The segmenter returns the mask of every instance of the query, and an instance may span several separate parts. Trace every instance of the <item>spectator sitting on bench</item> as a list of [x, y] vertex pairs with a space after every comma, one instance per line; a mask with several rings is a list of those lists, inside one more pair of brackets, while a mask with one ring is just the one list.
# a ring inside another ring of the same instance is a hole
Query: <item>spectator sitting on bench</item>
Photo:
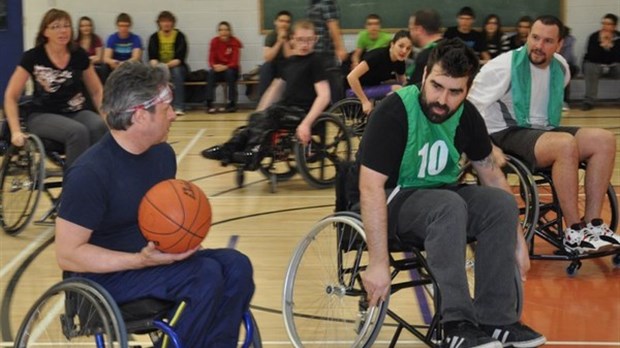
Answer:
[[[207, 113], [226, 112], [235, 112], [238, 97], [237, 82], [239, 77], [240, 63], [240, 50], [243, 46], [241, 42], [232, 33], [231, 25], [227, 21], [223, 21], [218, 24], [218, 35], [211, 40], [208, 59], [208, 65], [209, 67], [207, 79], [207, 97]], [[226, 108], [214, 109], [213, 104], [215, 97], [216, 81], [226, 81], [228, 88], [228, 104]]]
[[151, 35], [148, 45], [148, 54], [150, 64], [154, 66], [160, 63], [164, 63], [170, 71], [171, 81], [174, 87], [174, 96], [172, 104], [176, 115], [179, 116], [184, 114], [184, 105], [185, 99], [184, 86], [187, 69], [185, 64], [185, 60], [187, 53], [187, 43], [185, 35], [175, 27], [176, 19], [174, 15], [168, 11], [162, 11], [158, 16], [157, 23], [159, 30]]
[[[297, 137], [305, 144], [309, 142], [311, 134], [309, 128], [330, 103], [330, 89], [325, 68], [320, 55], [314, 53], [314, 46], [317, 41], [313, 23], [307, 20], [298, 20], [293, 27], [293, 34], [294, 48], [293, 53], [283, 71], [282, 78], [285, 84], [282, 100], [276, 104], [264, 109], [260, 108], [249, 117], [248, 126], [239, 131], [226, 143], [208, 148], [202, 151], [202, 155], [209, 159], [218, 160], [225, 164], [233, 162], [244, 164], [247, 170], [256, 170], [260, 158], [260, 145], [266, 132], [277, 127], [281, 118], [292, 113], [305, 115], [296, 130]], [[280, 95], [278, 89], [282, 84], [275, 81], [268, 89], [262, 99], [269, 100], [275, 100], [270, 95]]]
[[381, 30], [381, 19], [379, 15], [375, 14], [370, 14], [366, 17], [365, 26], [365, 30], [362, 30], [358, 35], [356, 47], [351, 56], [351, 71], [364, 59], [365, 54], [375, 49], [386, 47], [390, 45], [391, 38], [390, 34]]
[[284, 10], [277, 13], [274, 23], [274, 30], [269, 33], [265, 38], [263, 51], [264, 63], [260, 66], [259, 89], [259, 97], [263, 95], [273, 80], [279, 77], [283, 68], [285, 61], [291, 54], [290, 30], [292, 15], [290, 12]]
[[[361, 102], [364, 113], [368, 114], [372, 111], [373, 103], [369, 100], [383, 97], [393, 91], [400, 89], [406, 83], [405, 70], [405, 60], [410, 53], [413, 45], [409, 32], [405, 30], [401, 30], [395, 34], [388, 47], [378, 48], [367, 53], [364, 58], [347, 76], [347, 80], [351, 89], [346, 91], [347, 97], [357, 96]], [[395, 83], [385, 83], [388, 81], [392, 81], [396, 79]]]
[[122, 63], [129, 60], [141, 61], [143, 47], [141, 38], [137, 35], [131, 32], [132, 20], [130, 16], [126, 13], [121, 13], [117, 16], [116, 23], [118, 31], [108, 37], [103, 59], [106, 64], [106, 66], [109, 70], [106, 75], [111, 71], [114, 70]]
[[582, 110], [591, 110], [598, 93], [598, 83], [601, 75], [605, 75], [616, 78], [620, 76], [619, 68], [620, 58], [620, 32], [616, 30], [618, 19], [616, 15], [609, 13], [604, 16], [601, 23], [602, 29], [590, 35], [587, 45], [587, 51], [584, 57], [584, 73], [586, 94], [584, 102], [582, 106]]

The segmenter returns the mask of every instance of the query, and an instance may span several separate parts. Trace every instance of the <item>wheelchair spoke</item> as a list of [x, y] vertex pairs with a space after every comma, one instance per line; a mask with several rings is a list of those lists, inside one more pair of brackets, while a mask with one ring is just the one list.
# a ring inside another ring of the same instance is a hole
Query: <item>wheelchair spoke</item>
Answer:
[[380, 313], [384, 313], [374, 307], [369, 310], [366, 300], [366, 295], [362, 287], [360, 273], [368, 262], [363, 236], [360, 236], [358, 229], [342, 221], [332, 221], [328, 219], [321, 222], [315, 230], [308, 235], [297, 250], [286, 278], [293, 277], [295, 281], [289, 282], [285, 285], [284, 305], [287, 330], [296, 346], [330, 346], [343, 344], [355, 346], [372, 336]]

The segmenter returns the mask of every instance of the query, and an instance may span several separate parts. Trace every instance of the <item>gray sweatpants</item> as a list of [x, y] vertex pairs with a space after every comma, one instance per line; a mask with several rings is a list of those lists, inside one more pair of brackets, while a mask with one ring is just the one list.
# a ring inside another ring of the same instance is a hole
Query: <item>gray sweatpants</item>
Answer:
[[43, 138], [55, 141], [64, 145], [66, 158], [65, 167], [68, 168], [75, 160], [80, 155], [101, 138], [108, 130], [103, 118], [95, 112], [88, 110], [83, 110], [78, 112], [66, 114], [38, 113], [33, 113], [28, 116], [27, 127], [29, 132]]
[[[501, 189], [472, 185], [467, 185], [454, 190], [446, 189], [433, 189], [405, 190], [398, 193], [389, 205], [389, 215], [391, 220], [396, 222], [391, 225], [390, 233], [396, 233], [397, 237], [406, 244], [423, 244], [431, 271], [437, 280], [442, 300], [441, 306], [442, 322], [461, 320], [468, 320], [474, 323], [493, 325], [504, 325], [514, 323], [519, 319], [518, 306], [519, 301], [517, 288], [520, 284], [516, 274], [515, 248], [518, 211], [514, 197]], [[465, 253], [467, 241], [475, 238], [477, 241], [475, 259], [475, 295], [473, 302], [469, 294], [465, 266]]]

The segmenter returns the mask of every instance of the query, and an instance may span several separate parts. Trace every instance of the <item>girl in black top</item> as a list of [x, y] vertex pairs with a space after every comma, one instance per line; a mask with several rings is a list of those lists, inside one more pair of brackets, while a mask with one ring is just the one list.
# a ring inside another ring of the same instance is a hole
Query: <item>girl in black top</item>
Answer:
[[[347, 76], [347, 80], [351, 89], [347, 91], [347, 96], [356, 96], [360, 99], [364, 113], [368, 114], [372, 111], [373, 105], [370, 99], [381, 97], [402, 87], [406, 81], [405, 72], [405, 60], [410, 53], [413, 45], [408, 31], [402, 30], [394, 35], [389, 47], [375, 49], [367, 53], [364, 58]], [[384, 83], [387, 81], [392, 80], [396, 77], [396, 83]]]

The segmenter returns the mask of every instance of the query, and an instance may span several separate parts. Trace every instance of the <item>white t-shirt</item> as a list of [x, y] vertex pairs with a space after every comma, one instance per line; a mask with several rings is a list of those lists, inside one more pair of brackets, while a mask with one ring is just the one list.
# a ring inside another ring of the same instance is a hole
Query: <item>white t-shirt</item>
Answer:
[[[513, 51], [509, 51], [486, 63], [476, 77], [467, 98], [478, 108], [485, 121], [489, 134], [495, 133], [517, 124], [513, 104], [511, 88], [511, 68]], [[530, 63], [530, 70], [532, 83], [530, 101], [530, 121], [532, 128], [539, 128], [543, 129], [550, 128], [547, 115], [549, 94], [550, 67], [541, 69]], [[564, 87], [570, 82], [570, 74], [568, 65], [563, 57], [557, 53], [553, 55], [564, 67], [565, 74]]]

